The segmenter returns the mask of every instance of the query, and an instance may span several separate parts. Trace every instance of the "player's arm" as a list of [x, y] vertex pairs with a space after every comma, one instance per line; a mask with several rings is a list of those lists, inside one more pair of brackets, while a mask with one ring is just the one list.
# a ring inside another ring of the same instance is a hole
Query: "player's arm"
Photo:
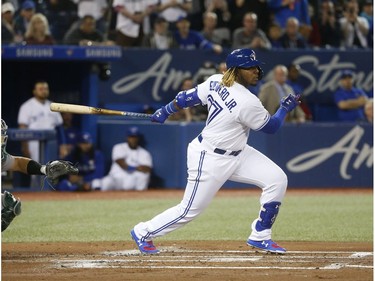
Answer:
[[10, 170], [13, 171], [21, 172], [25, 174], [32, 175], [45, 175], [46, 173], [46, 166], [39, 163], [29, 158], [16, 156], [13, 156], [14, 160], [12, 167], [10, 167]]
[[295, 96], [296, 95], [289, 94], [289, 95], [281, 100], [279, 109], [276, 112], [263, 127], [260, 131], [265, 132], [263, 133], [273, 134], [277, 132], [278, 130], [282, 125], [288, 112], [292, 111], [295, 107], [297, 107], [300, 103], [299, 99], [300, 97], [299, 95]]
[[195, 106], [201, 104], [201, 101], [198, 96], [197, 92], [197, 88], [195, 86], [195, 88], [188, 90], [179, 92], [176, 96], [174, 100], [169, 103], [156, 111], [152, 116], [151, 121], [153, 122], [164, 123], [167, 118], [181, 109]]
[[43, 165], [29, 158], [16, 156], [13, 156], [14, 160], [12, 165], [8, 170], [21, 172], [30, 175], [46, 175], [51, 184], [53, 185], [57, 184], [60, 176], [72, 174], [78, 174], [79, 170], [70, 163], [71, 162], [60, 160], [51, 161], [46, 164], [47, 165]]
[[348, 110], [360, 108], [360, 107], [364, 106], [367, 101], [367, 98], [364, 96], [362, 95], [354, 99], [345, 100], [341, 100], [337, 105], [340, 109], [344, 110]]

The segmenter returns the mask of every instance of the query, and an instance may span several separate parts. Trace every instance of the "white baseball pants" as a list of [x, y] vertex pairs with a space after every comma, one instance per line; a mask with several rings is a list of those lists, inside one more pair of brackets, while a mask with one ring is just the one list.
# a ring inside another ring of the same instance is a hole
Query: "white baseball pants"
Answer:
[[[152, 240], [153, 238], [162, 236], [183, 226], [201, 214], [210, 203], [217, 192], [227, 180], [256, 185], [262, 189], [260, 200], [261, 205], [269, 202], [276, 201], [281, 202], [284, 197], [287, 186], [287, 177], [280, 167], [264, 155], [255, 149], [247, 145], [244, 149], [238, 156], [228, 155], [221, 155], [213, 152], [212, 147], [203, 141], [201, 144], [196, 137], [188, 146], [188, 180], [182, 201], [177, 205], [167, 210], [148, 221], [137, 224], [134, 229], [137, 236], [146, 241]], [[250, 238], [258, 240], [271, 239], [271, 230], [266, 230], [258, 233], [253, 226]]]

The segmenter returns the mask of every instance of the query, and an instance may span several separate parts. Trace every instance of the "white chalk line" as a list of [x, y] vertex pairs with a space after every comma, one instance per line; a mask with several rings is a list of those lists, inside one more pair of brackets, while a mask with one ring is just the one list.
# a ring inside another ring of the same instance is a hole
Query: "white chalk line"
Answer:
[[[373, 266], [363, 265], [349, 264], [349, 262], [339, 262], [343, 260], [357, 261], [360, 262], [368, 257], [373, 256], [373, 252], [361, 252], [319, 251], [290, 251], [289, 254], [296, 253], [305, 255], [271, 255], [267, 254], [261, 255], [248, 255], [249, 251], [215, 251], [185, 250], [169, 248], [171, 255], [163, 256], [167, 252], [157, 255], [142, 255], [136, 250], [125, 251], [105, 252], [101, 254], [109, 256], [126, 256], [122, 259], [79, 260], [69, 259], [52, 260], [56, 268], [111, 268], [134, 269], [227, 269], [231, 270], [242, 269], [262, 269], [293, 270], [338, 270], [344, 268], [373, 269]], [[203, 263], [218, 263], [245, 262], [257, 262], [259, 261], [270, 263], [281, 262], [291, 264], [316, 263], [318, 266], [256, 266], [234, 266], [204, 265], [200, 265]], [[185, 262], [192, 262], [199, 263], [199, 265], [190, 265], [186, 266], [176, 265], [155, 265], [158, 263], [183, 263]], [[205, 253], [205, 255], [186, 255], [186, 253]], [[172, 255], [175, 253], [185, 253], [185, 255]], [[332, 254], [340, 254], [343, 256], [335, 256]], [[337, 262], [332, 263], [332, 260], [337, 260]], [[206, 255], [213, 252], [214, 255]], [[314, 252], [320, 254], [314, 256]], [[239, 253], [247, 255], [238, 255]], [[138, 262], [139, 265], [133, 265]]]
[[[249, 248], [249, 250], [227, 250], [229, 251], [223, 250], [192, 250], [180, 249], [173, 247], [160, 247], [159, 249], [161, 254], [185, 253], [202, 253], [206, 254], [210, 253], [217, 254], [247, 254], [252, 253], [253, 249]], [[312, 254], [310, 255], [316, 254], [320, 254], [324, 255], [329, 254], [348, 254], [362, 256], [369, 256], [374, 254], [371, 252], [364, 252], [342, 251], [287, 251], [286, 256], [289, 254], [306, 254], [304, 255]], [[134, 255], [139, 256], [139, 250], [122, 250], [120, 251], [108, 251], [102, 252], [103, 255], [116, 256], [130, 256]]]
[[332, 265], [321, 267], [313, 266], [315, 267], [302, 267], [280, 266], [173, 266], [169, 266], [165, 265], [161, 266], [153, 265], [140, 266], [124, 265], [116, 265], [110, 264], [110, 265], [100, 262], [93, 262], [91, 261], [87, 263], [81, 262], [66, 263], [56, 266], [59, 268], [79, 268], [83, 269], [102, 268], [110, 268], [133, 269], [208, 269], [237, 270], [237, 269], [241, 270], [248, 269], [246, 270], [258, 269], [262, 269], [293, 270], [336, 270], [347, 267], [353, 268], [364, 269], [372, 269], [372, 266], [352, 265], [341, 264], [337, 266], [332, 266]]

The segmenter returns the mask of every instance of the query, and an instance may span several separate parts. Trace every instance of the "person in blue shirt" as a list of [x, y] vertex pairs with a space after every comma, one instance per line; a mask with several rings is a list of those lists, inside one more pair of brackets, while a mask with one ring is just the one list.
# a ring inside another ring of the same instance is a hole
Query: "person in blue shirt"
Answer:
[[350, 70], [345, 70], [341, 72], [340, 82], [340, 86], [334, 94], [334, 101], [338, 108], [338, 116], [341, 121], [349, 122], [362, 121], [366, 120], [364, 112], [364, 106], [367, 102], [368, 98], [365, 92], [361, 89], [357, 88], [353, 86], [353, 81], [354, 73]]
[[219, 55], [223, 50], [221, 46], [213, 43], [205, 39], [200, 32], [196, 31], [190, 30], [190, 21], [185, 17], [180, 17], [176, 24], [177, 30], [174, 34], [175, 39], [180, 49], [189, 50], [204, 49], [208, 50], [212, 50]]
[[104, 154], [99, 150], [95, 149], [92, 137], [88, 132], [83, 132], [78, 138], [77, 144], [70, 154], [64, 159], [75, 164], [79, 170], [79, 175], [70, 175], [64, 179], [56, 186], [56, 190], [63, 191], [91, 191], [91, 184], [94, 179], [99, 179], [104, 176], [105, 168]]
[[305, 25], [311, 28], [311, 20], [309, 15], [308, 6], [308, 0], [268, 0], [267, 2], [268, 6], [273, 14], [276, 22], [283, 28], [285, 28], [287, 23], [288, 18], [293, 17], [297, 18], [301, 25]]
[[69, 155], [70, 153], [76, 145], [81, 132], [74, 122], [74, 117], [72, 113], [67, 113], [65, 112], [61, 114], [63, 121], [63, 123], [61, 127], [57, 132], [57, 137], [59, 145], [59, 155], [62, 159]]

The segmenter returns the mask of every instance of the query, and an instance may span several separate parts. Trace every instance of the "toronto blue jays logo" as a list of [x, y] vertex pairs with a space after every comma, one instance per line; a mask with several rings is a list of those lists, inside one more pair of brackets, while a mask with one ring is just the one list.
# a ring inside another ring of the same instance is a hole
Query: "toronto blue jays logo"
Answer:
[[251, 61], [252, 60], [256, 60], [256, 55], [254, 51], [253, 50], [251, 55], [250, 56]]

